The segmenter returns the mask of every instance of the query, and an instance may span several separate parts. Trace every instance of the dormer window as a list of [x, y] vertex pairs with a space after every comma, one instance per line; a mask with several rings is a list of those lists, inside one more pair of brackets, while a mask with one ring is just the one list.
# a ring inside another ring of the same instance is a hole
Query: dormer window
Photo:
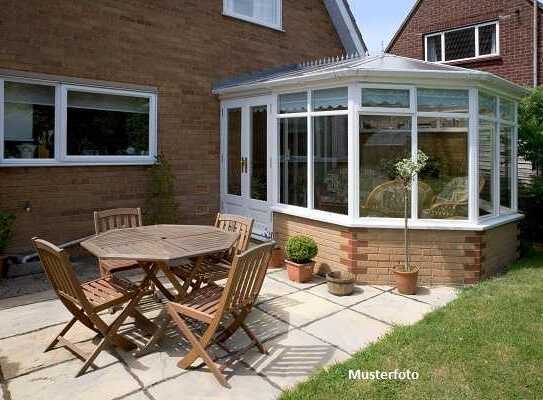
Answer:
[[280, 30], [282, 29], [282, 0], [224, 0], [223, 14], [257, 24]]
[[425, 60], [432, 62], [443, 62], [463, 60], [499, 55], [499, 25], [497, 21], [481, 24], [425, 35]]

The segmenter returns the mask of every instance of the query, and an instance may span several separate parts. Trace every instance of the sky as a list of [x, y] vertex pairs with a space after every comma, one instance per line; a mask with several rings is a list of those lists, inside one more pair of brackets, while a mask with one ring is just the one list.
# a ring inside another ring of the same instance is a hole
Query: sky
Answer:
[[351, 6], [352, 11], [357, 21], [365, 42], [371, 55], [379, 54], [387, 45], [414, 4], [416, 0], [348, 0]]

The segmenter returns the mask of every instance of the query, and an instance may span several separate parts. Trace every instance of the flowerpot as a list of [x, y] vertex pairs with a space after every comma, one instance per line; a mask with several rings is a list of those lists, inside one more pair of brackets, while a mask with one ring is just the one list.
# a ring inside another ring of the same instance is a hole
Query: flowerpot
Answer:
[[331, 294], [338, 296], [344, 296], [352, 294], [354, 287], [354, 283], [355, 279], [354, 275], [348, 272], [342, 271], [334, 271], [328, 273], [326, 277], [328, 290]]
[[3, 279], [7, 277], [8, 269], [8, 267], [7, 256], [1, 255], [0, 256], [0, 279]]
[[301, 264], [296, 263], [290, 260], [285, 259], [285, 263], [287, 267], [287, 271], [289, 280], [300, 283], [308, 282], [312, 280], [315, 263], [313, 260], [307, 263]]
[[49, 159], [50, 157], [50, 153], [49, 149], [45, 146], [43, 145], [39, 145], [38, 148], [38, 158], [43, 159]]
[[396, 270], [398, 269], [393, 270], [396, 280], [396, 286], [400, 294], [414, 295], [417, 291], [418, 268], [415, 269], [408, 272], [401, 270]]
[[272, 255], [270, 260], [268, 264], [268, 268], [282, 268], [284, 265], [284, 257], [282, 249], [279, 247], [277, 247], [272, 250]]

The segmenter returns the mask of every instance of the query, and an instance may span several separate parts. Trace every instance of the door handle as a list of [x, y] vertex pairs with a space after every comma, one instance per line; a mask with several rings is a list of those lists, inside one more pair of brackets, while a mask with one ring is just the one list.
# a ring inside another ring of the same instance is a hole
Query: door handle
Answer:
[[241, 157], [240, 163], [241, 169], [241, 173], [247, 173], [248, 169], [247, 164], [248, 164], [247, 157]]

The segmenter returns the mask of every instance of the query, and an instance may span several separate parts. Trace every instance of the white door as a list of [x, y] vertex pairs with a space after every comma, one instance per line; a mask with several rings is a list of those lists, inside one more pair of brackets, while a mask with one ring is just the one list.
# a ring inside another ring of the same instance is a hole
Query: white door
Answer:
[[255, 219], [253, 234], [257, 236], [269, 237], [272, 229], [272, 217], [270, 208], [271, 192], [271, 140], [270, 136], [271, 106], [271, 97], [260, 97], [241, 100], [223, 101], [221, 108], [221, 212], [242, 215]]

